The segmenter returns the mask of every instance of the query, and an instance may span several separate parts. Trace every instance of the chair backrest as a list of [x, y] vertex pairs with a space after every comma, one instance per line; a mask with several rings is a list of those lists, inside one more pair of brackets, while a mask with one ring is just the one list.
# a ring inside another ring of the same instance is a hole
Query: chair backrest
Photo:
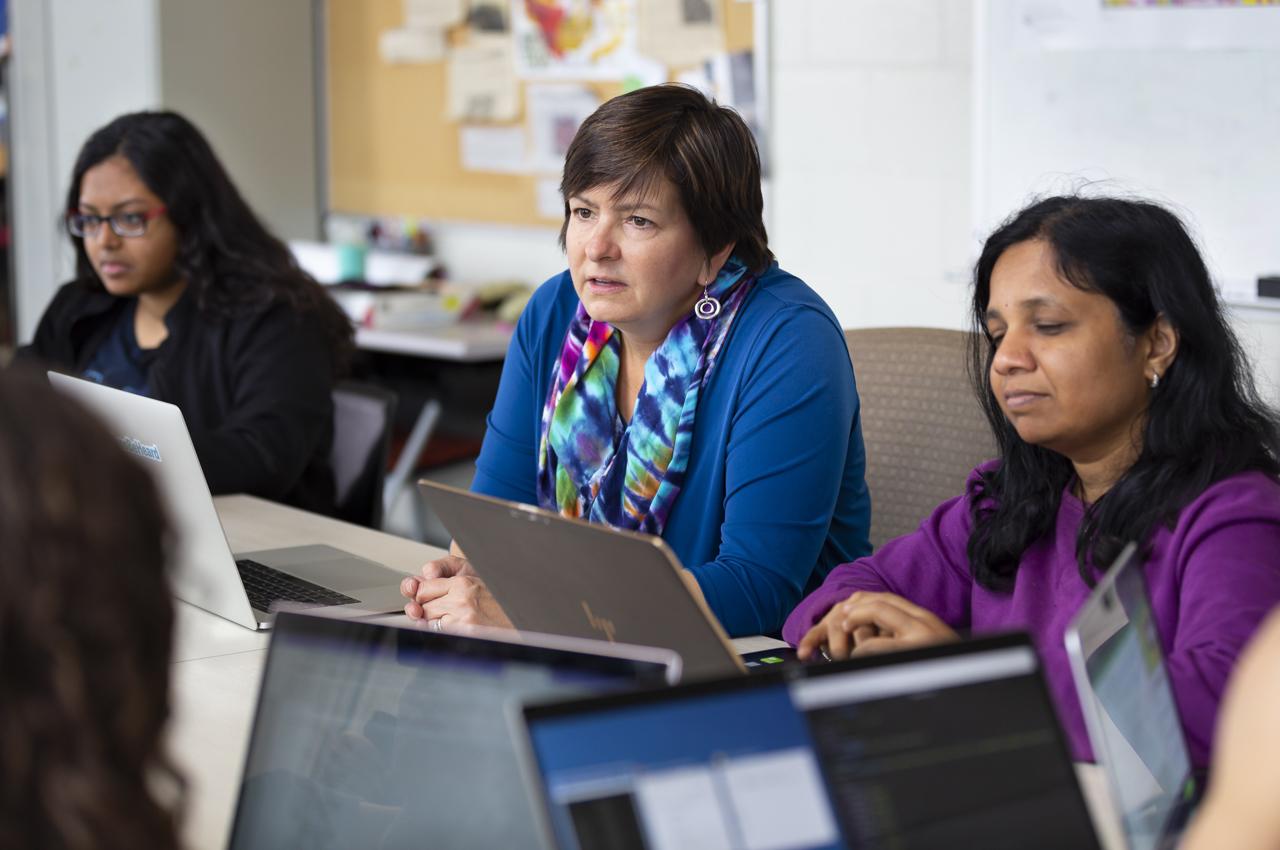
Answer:
[[962, 493], [967, 474], [981, 462], [996, 455], [995, 442], [988, 423], [973, 392], [965, 367], [969, 333], [951, 330], [903, 327], [846, 330], [846, 337], [859, 391], [862, 429], [867, 459], [866, 476], [872, 503], [871, 543], [875, 549], [892, 539], [912, 531], [943, 501]]
[[336, 516], [340, 519], [378, 529], [382, 523], [383, 492], [396, 399], [395, 393], [380, 386], [354, 381], [338, 383], [333, 392], [334, 414], [334, 436], [331, 457], [336, 489]]

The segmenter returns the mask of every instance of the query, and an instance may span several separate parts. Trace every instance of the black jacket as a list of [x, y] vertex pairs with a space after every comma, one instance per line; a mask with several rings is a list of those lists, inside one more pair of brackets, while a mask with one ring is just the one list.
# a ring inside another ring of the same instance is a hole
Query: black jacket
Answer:
[[[164, 317], [169, 334], [158, 350], [149, 375], [150, 395], [181, 408], [212, 494], [247, 493], [329, 514], [334, 508], [334, 482], [329, 458], [333, 439], [332, 357], [320, 323], [279, 302], [226, 320], [201, 314], [189, 292]], [[40, 321], [33, 342], [17, 351], [17, 360], [38, 361], [54, 369], [80, 375], [115, 324], [127, 301], [74, 281], [61, 287]]]

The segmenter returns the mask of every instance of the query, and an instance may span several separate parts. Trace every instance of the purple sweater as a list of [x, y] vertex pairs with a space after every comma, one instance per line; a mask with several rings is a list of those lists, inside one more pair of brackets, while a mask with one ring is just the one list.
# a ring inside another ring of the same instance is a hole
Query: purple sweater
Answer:
[[[1192, 760], [1198, 768], [1207, 768], [1219, 702], [1235, 659], [1268, 611], [1280, 601], [1280, 484], [1262, 473], [1248, 472], [1215, 483], [1181, 511], [1173, 528], [1157, 526], [1144, 570]], [[858, 590], [893, 592], [932, 611], [952, 627], [977, 633], [1010, 630], [1028, 630], [1042, 656], [1047, 682], [1076, 760], [1093, 760], [1063, 641], [1066, 627], [1090, 592], [1077, 570], [1075, 544], [1085, 505], [1068, 491], [1063, 494], [1054, 532], [1025, 550], [1012, 593], [998, 593], [979, 586], [971, 576], [965, 551], [971, 527], [968, 499], [959, 496], [940, 505], [915, 532], [893, 540], [871, 556], [835, 567], [820, 587], [793, 610], [782, 633], [793, 646], [836, 603]]]

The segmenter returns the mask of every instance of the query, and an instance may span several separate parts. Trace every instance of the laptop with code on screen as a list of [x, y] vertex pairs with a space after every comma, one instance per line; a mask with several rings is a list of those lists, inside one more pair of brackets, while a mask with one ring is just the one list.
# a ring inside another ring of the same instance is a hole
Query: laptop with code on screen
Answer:
[[669, 689], [527, 706], [513, 722], [523, 730], [523, 763], [542, 793], [543, 827], [562, 850], [666, 850], [681, 847], [772, 850], [812, 848], [1094, 848], [1099, 845], [1031, 644], [1025, 635], [1006, 635], [819, 666], [790, 667], [754, 676], [696, 683]]

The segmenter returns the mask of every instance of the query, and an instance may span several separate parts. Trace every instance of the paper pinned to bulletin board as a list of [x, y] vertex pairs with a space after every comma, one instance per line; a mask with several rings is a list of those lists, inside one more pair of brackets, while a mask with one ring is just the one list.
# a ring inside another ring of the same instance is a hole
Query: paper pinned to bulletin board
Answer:
[[558, 224], [563, 210], [553, 194], [567, 145], [578, 124], [604, 100], [630, 89], [667, 80], [686, 81], [737, 107], [757, 130], [763, 122], [762, 102], [750, 70], [756, 34], [755, 3], [725, 0], [326, 0], [326, 79], [328, 86], [329, 207], [331, 211], [534, 225]]

